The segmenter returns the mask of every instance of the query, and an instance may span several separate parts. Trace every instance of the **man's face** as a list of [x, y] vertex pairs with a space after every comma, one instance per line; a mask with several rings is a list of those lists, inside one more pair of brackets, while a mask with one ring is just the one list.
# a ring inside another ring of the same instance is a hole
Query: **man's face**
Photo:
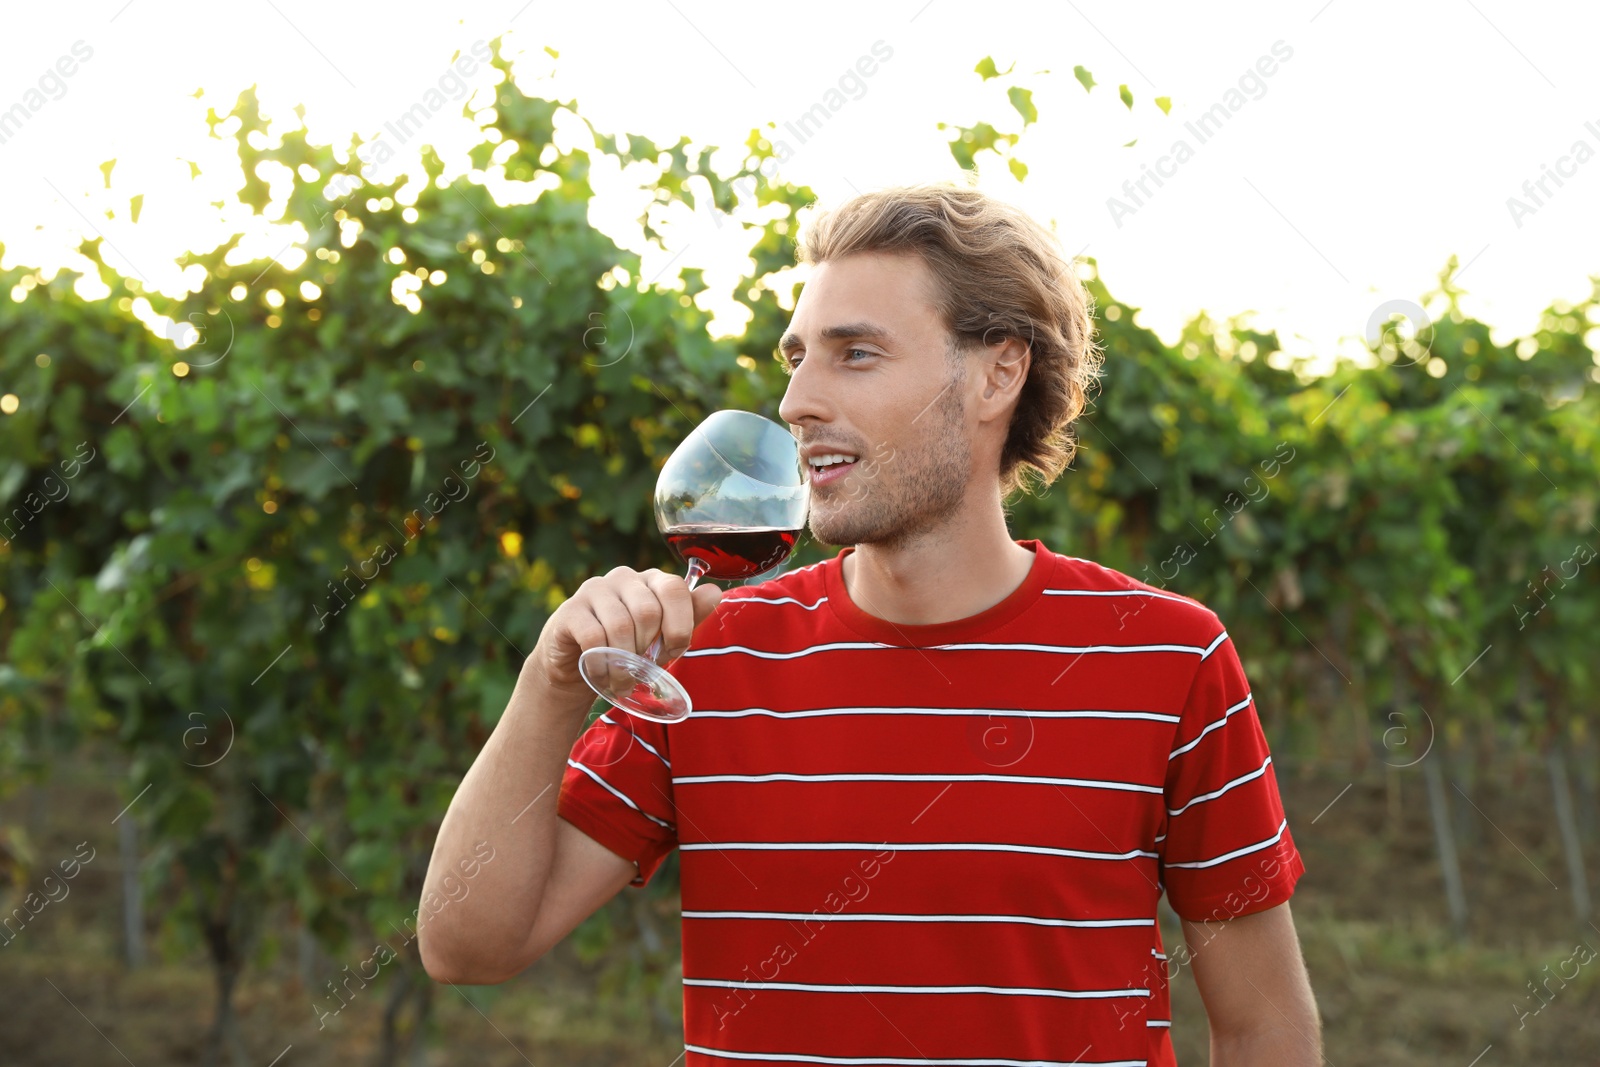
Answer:
[[[861, 253], [817, 265], [801, 295], [780, 348], [793, 370], [779, 413], [797, 437], [811, 480], [810, 531], [820, 543], [832, 545], [884, 544], [903, 547], [919, 538], [959, 510], [972, 474], [971, 428], [967, 423], [965, 366], [949, 357], [950, 337], [930, 299], [934, 282], [920, 256]], [[828, 453], [854, 457], [853, 463], [819, 469], [813, 461]]]

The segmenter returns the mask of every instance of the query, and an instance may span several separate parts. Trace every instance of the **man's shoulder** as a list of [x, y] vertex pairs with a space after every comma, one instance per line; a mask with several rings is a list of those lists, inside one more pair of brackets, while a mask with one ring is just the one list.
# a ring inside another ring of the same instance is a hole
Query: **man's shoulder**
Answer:
[[[1088, 597], [1131, 601], [1131, 612], [1145, 621], [1161, 626], [1173, 626], [1186, 635], [1209, 640], [1222, 633], [1223, 626], [1216, 613], [1201, 601], [1168, 588], [1155, 586], [1121, 571], [1091, 560], [1055, 553], [1058, 558], [1057, 569], [1046, 591], [1050, 595], [1065, 597]], [[1125, 605], [1117, 614], [1125, 618], [1131, 613]]]

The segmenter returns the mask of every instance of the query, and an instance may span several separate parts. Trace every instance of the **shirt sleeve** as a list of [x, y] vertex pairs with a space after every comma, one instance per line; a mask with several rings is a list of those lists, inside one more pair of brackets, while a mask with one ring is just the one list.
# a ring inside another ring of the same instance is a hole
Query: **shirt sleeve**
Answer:
[[1288, 827], [1270, 755], [1247, 679], [1230, 636], [1223, 629], [1208, 645], [1189, 690], [1175, 733], [1165, 781], [1166, 821], [1158, 845], [1164, 886], [1174, 912], [1192, 922], [1229, 919], [1273, 907], [1289, 899], [1304, 867]]
[[607, 710], [580, 735], [569, 756], [558, 798], [558, 815], [610, 850], [635, 863], [638, 873], [629, 885], [643, 888], [668, 854], [678, 844], [666, 725], [639, 718], [608, 704]]

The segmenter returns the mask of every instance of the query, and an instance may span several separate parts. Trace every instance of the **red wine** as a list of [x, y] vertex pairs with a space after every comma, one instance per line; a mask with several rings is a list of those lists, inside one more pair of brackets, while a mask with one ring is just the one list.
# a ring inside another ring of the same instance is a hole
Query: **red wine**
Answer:
[[774, 567], [790, 555], [798, 539], [800, 529], [762, 528], [742, 528], [713, 525], [687, 525], [674, 527], [664, 532], [666, 541], [680, 561], [686, 566], [691, 558], [698, 558], [710, 566], [706, 577], [719, 580], [736, 580], [751, 577]]

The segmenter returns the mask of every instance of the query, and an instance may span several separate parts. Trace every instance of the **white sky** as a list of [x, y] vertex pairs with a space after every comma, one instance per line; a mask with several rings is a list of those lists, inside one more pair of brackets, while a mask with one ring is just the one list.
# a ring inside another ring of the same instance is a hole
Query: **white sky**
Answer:
[[[202, 121], [208, 104], [226, 114], [240, 89], [258, 82], [266, 111], [292, 124], [297, 101], [318, 140], [375, 134], [435, 85], [455, 52], [507, 31], [505, 50], [531, 53], [517, 75], [526, 92], [568, 98], [600, 129], [733, 147], [770, 120], [793, 152], [777, 176], [811, 186], [825, 202], [880, 186], [959, 176], [937, 122], [1021, 127], [1003, 89], [1017, 81], [1033, 90], [1040, 117], [1016, 150], [1033, 172], [1021, 186], [996, 162], [980, 183], [1055, 224], [1067, 251], [1095, 257], [1111, 290], [1167, 341], [1200, 308], [1220, 317], [1251, 311], [1295, 353], [1356, 352], [1373, 310], [1391, 299], [1421, 299], [1453, 252], [1466, 264], [1467, 311], [1495, 325], [1497, 341], [1529, 332], [1550, 302], [1584, 300], [1600, 267], [1600, 94], [1600, 9], [1593, 5], [1516, 6], [1504, 0], [1396, 4], [1346, 0], [1267, 4], [957, 3], [952, 0], [774, 6], [680, 0], [563, 4], [518, 0], [485, 5], [339, 4], [278, 0], [223, 5], [114, 0], [106, 4], [34, 5], [10, 13], [0, 44], [0, 113], [19, 102], [79, 39], [94, 52], [0, 149], [0, 236], [7, 265], [59, 266], [78, 237], [98, 231], [154, 287], [178, 296], [186, 285], [169, 262], [183, 247], [212, 245], [232, 230], [205, 205], [235, 188]], [[684, 212], [667, 255], [647, 257], [643, 274], [701, 266], [714, 286], [731, 287], [751, 238], [737, 226]], [[1279, 40], [1293, 53], [1205, 144], [1183, 126], [1214, 105]], [[804, 144], [783, 128], [822, 99], [878, 40], [893, 53]], [[621, 243], [642, 250], [627, 221], [639, 213], [625, 176], [598, 171], [592, 219]], [[1183, 138], [1195, 153], [1118, 227], [1106, 203]], [[1562, 164], [1570, 173], [1518, 227], [1506, 202], [1583, 141], [1588, 156]], [[472, 122], [452, 115], [459, 102], [434, 117], [424, 139], [465, 144]], [[260, 224], [253, 248], [277, 255], [289, 238]], [[1013, 77], [983, 84], [971, 69], [985, 54]], [[145, 193], [141, 226], [128, 225], [127, 199]], [[1070, 74], [1081, 63], [1100, 84], [1087, 95]], [[97, 164], [119, 159], [107, 192]], [[1115, 96], [1124, 81], [1136, 98], [1131, 112]], [[1173, 99], [1170, 117], [1154, 108], [1156, 95]], [[205, 173], [191, 182], [187, 158]]]

